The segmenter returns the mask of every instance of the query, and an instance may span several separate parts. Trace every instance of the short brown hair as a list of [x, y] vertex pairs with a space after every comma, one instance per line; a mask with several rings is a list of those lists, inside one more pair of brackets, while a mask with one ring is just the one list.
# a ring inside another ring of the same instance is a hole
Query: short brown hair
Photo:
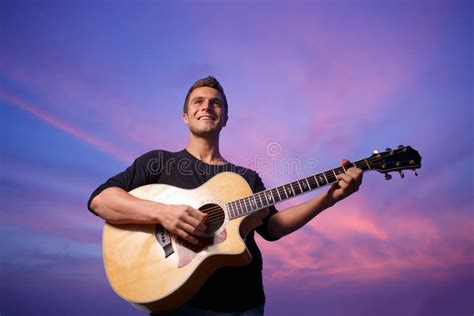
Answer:
[[213, 88], [219, 91], [222, 95], [224, 100], [225, 108], [224, 112], [227, 117], [228, 111], [228, 105], [225, 93], [223, 88], [219, 82], [216, 78], [212, 76], [207, 77], [199, 80], [194, 83], [189, 90], [186, 96], [184, 103], [183, 109], [183, 113], [187, 113], [188, 107], [189, 98], [193, 90], [194, 90], [201, 87], [208, 87]]

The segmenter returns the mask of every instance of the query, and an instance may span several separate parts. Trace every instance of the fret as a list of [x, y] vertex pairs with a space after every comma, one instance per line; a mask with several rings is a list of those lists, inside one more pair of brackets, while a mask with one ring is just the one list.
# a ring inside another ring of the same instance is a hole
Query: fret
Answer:
[[243, 199], [238, 200], [240, 201], [241, 206], [240, 210], [239, 215], [243, 215], [245, 213], [244, 208], [246, 208], [245, 204], [243, 200]]
[[266, 206], [268, 203], [267, 196], [266, 198], [267, 191], [265, 190], [266, 191], [262, 191], [259, 193], [259, 197], [262, 203], [262, 206]]
[[[282, 186], [278, 187], [278, 191], [279, 193], [283, 193], [286, 195], [282, 198], [284, 199], [287, 199], [288, 197], [286, 193], [286, 191], [284, 187], [285, 186]], [[282, 192], [279, 191], [282, 190]]]
[[250, 213], [252, 211], [250, 203], [250, 199], [247, 197], [245, 198], [243, 198], [246, 208], [246, 214]]
[[237, 201], [235, 201], [233, 202], [234, 208], [233, 206], [234, 212], [234, 217], [240, 216], [239, 215], [239, 207]]
[[366, 160], [365, 162], [365, 158], [364, 160], [360, 160], [356, 162], [357, 167], [363, 170], [363, 171], [368, 169], [367, 168], [371, 168], [369, 167], [368, 167], [367, 162]]
[[[274, 203], [274, 199], [272, 194], [271, 191], [272, 190], [266, 190], [263, 195], [265, 199], [265, 206], [268, 206]], [[270, 196], [270, 200], [269, 198]]]
[[327, 180], [325, 184], [324, 179], [321, 175], [320, 173], [319, 175], [315, 176], [318, 184], [318, 187], [320, 187], [326, 184], [327, 184]]
[[304, 192], [299, 180], [297, 182], [301, 193], [303, 193]]
[[266, 190], [265, 196], [267, 200], [267, 204], [269, 205], [273, 203], [274, 199], [273, 194], [272, 195], [271, 190], [267, 191]]
[[368, 169], [370, 170], [371, 168], [368, 162], [367, 163], [367, 159], [364, 159], [364, 161], [366, 164]]
[[[300, 186], [299, 185], [298, 181], [293, 181], [295, 182], [292, 182], [293, 191], [295, 192], [295, 195], [298, 195], [302, 193], [304, 191], [302, 191]], [[299, 193], [298, 191], [299, 189]]]
[[259, 193], [259, 196], [262, 206], [263, 207], [268, 205], [268, 201], [267, 201], [263, 198], [265, 198], [265, 192], [267, 191], [263, 191]]
[[298, 181], [299, 184], [302, 189], [302, 191], [307, 192], [311, 189], [309, 186], [309, 184], [306, 179], [301, 179], [303, 180]]
[[309, 188], [310, 191], [312, 188], [308, 180], [308, 178], [305, 178], [307, 184]]
[[279, 201], [283, 201], [282, 200], [281, 196], [279, 192], [279, 188], [276, 188], [276, 191], [278, 195], [279, 199]]
[[230, 204], [231, 214], [233, 215], [231, 215], [233, 218], [236, 217], [235, 206], [235, 201], [232, 202], [228, 204]]
[[329, 181], [330, 179], [330, 183], [336, 182], [337, 180], [337, 176], [335, 172], [334, 173], [334, 169], [331, 169], [331, 173], [328, 176]]
[[287, 192], [286, 194], [286, 189], [284, 185], [283, 184], [280, 188], [284, 191], [282, 192], [285, 193], [285, 199], [289, 198], [290, 196], [289, 197]]
[[315, 188], [319, 188], [320, 186], [317, 180], [316, 176], [312, 176], [309, 178], [313, 179], [317, 187]]
[[[255, 211], [258, 207], [257, 206], [257, 202], [254, 194], [253, 196], [249, 198], [249, 201], [252, 208], [251, 211]], [[253, 197], [253, 201], [252, 199]]]
[[326, 185], [327, 184], [329, 183], [324, 172], [322, 173], [326, 181]]
[[229, 202], [231, 203], [228, 203], [229, 215], [229, 217], [233, 218], [235, 217], [233, 209], [233, 202]]
[[328, 171], [324, 172], [324, 174], [328, 183], [331, 183], [335, 181], [336, 180], [335, 176], [330, 172], [332, 171]]
[[[284, 191], [285, 189], [285, 193], [288, 199], [289, 198], [291, 197], [291, 191], [288, 189], [288, 185], [284, 185], [286, 186], [283, 186]], [[290, 188], [291, 190], [291, 185]], [[294, 196], [294, 191], [293, 194]]]
[[234, 217], [238, 217], [239, 214], [238, 213], [239, 206], [238, 205], [238, 200], [233, 202], [234, 208], [233, 206], [234, 212], [233, 210], [234, 214]]
[[[258, 208], [262, 208], [263, 207], [263, 203], [261, 199], [260, 194], [262, 192], [260, 192], [254, 195], [256, 198], [257, 200], [257, 197], [259, 201], [257, 201], [257, 206]], [[260, 200], [260, 204], [259, 202]]]

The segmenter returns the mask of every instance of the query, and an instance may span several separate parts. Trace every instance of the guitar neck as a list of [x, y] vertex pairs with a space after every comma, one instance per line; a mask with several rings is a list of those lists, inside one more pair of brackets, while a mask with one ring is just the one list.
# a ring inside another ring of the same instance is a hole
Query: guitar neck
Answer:
[[228, 213], [229, 219], [233, 219], [239, 217], [244, 216], [257, 211], [274, 205], [278, 203], [303, 194], [320, 188], [333, 183], [337, 181], [336, 176], [340, 174], [345, 173], [347, 169], [353, 166], [362, 169], [363, 171], [367, 171], [371, 169], [370, 165], [367, 159], [362, 159], [347, 166], [343, 166], [332, 169], [280, 186], [253, 194], [253, 195], [230, 202], [225, 205]]

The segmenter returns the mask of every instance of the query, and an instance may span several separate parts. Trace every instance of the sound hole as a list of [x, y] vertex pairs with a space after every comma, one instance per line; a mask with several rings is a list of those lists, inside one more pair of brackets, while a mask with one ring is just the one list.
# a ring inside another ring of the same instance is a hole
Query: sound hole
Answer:
[[200, 212], [201, 211], [208, 214], [208, 216], [205, 223], [207, 227], [206, 234], [209, 236], [213, 235], [223, 224], [225, 219], [225, 216], [224, 211], [219, 205], [215, 204], [206, 204], [199, 208]]

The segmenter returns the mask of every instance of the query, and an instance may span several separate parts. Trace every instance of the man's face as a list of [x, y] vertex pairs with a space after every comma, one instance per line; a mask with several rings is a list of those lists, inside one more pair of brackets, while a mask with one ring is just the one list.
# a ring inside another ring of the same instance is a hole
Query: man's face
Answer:
[[199, 136], [204, 136], [219, 133], [222, 128], [226, 125], [227, 119], [225, 112], [225, 106], [223, 96], [218, 90], [208, 87], [200, 87], [193, 90], [189, 98], [187, 112], [183, 114], [183, 121], [188, 125], [191, 132], [192, 133]]

